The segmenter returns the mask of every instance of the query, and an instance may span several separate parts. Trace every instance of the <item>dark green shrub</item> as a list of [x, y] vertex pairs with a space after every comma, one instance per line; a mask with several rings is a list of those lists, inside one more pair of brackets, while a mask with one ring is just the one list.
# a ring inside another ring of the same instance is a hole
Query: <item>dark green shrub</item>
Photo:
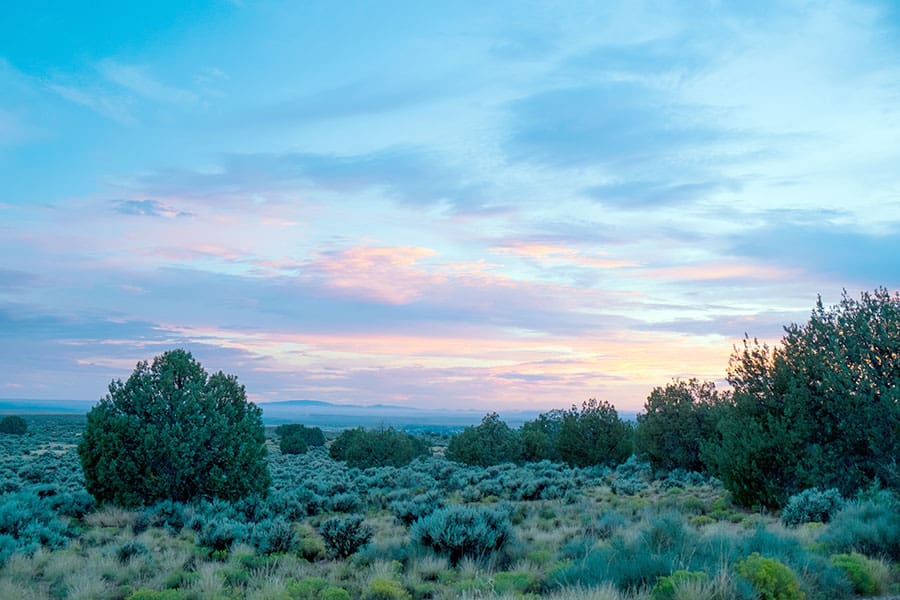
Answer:
[[502, 548], [512, 539], [512, 527], [507, 515], [495, 509], [454, 506], [437, 510], [414, 523], [409, 531], [412, 541], [430, 549], [438, 554], [447, 556], [452, 564], [456, 565], [463, 557], [482, 558]]
[[573, 405], [563, 418], [557, 445], [562, 460], [572, 466], [585, 467], [595, 465], [613, 466], [622, 463], [632, 454], [632, 427], [621, 419], [613, 406], [606, 402], [599, 402], [593, 398], [583, 403], [581, 409]]
[[635, 453], [649, 462], [655, 470], [668, 471], [679, 468], [690, 471], [702, 471], [704, 466], [700, 458], [701, 445], [713, 436], [716, 426], [713, 408], [723, 401], [712, 382], [701, 382], [696, 379], [678, 380], [663, 387], [654, 388], [648, 397], [643, 412], [637, 416], [637, 425], [635, 431]]
[[826, 523], [844, 506], [845, 502], [839, 491], [833, 488], [824, 491], [812, 488], [791, 496], [782, 511], [781, 518], [783, 525], [794, 527], [806, 523], [817, 522]]
[[150, 552], [146, 545], [139, 541], [134, 540], [130, 540], [118, 545], [115, 549], [115, 554], [118, 561], [123, 564], [126, 564], [134, 559], [148, 556]]
[[700, 451], [705, 464], [730, 489], [736, 502], [746, 506], [782, 507], [790, 495], [810, 487], [837, 488], [845, 497], [877, 480], [892, 489], [900, 489], [900, 468], [895, 457], [900, 456], [900, 436], [896, 435], [900, 412], [900, 295], [882, 288], [854, 299], [845, 293], [839, 305], [825, 309], [820, 298], [807, 323], [787, 326], [780, 346], [774, 349], [746, 339], [743, 350], [736, 350], [729, 365], [728, 380], [733, 389], [731, 399], [720, 408], [716, 434]]
[[22, 417], [16, 416], [6, 416], [0, 420], [0, 433], [18, 435], [24, 435], [27, 431], [27, 422]]
[[353, 515], [346, 517], [338, 517], [329, 519], [320, 525], [319, 531], [327, 547], [332, 554], [340, 558], [346, 558], [352, 555], [371, 540], [373, 533], [372, 529], [364, 522], [364, 518], [360, 515]]
[[763, 557], [757, 553], [753, 553], [747, 558], [736, 563], [735, 568], [740, 575], [750, 581], [762, 600], [804, 600], [806, 596], [801, 590], [798, 578], [791, 569], [776, 559]]
[[391, 428], [383, 428], [375, 430], [369, 430], [361, 428], [344, 430], [329, 448], [329, 454], [333, 459], [345, 461], [349, 467], [363, 468], [389, 466], [404, 466], [419, 456], [427, 456], [430, 452], [430, 448], [424, 440]]
[[110, 384], [108, 395], [88, 413], [87, 426], [78, 448], [88, 491], [100, 502], [109, 501], [126, 506], [146, 504], [165, 499], [184, 501], [200, 496], [234, 499], [252, 493], [266, 494], [270, 480], [265, 459], [266, 449], [260, 409], [246, 400], [245, 390], [234, 377], [219, 372], [210, 377], [188, 351], [173, 350], [156, 357], [151, 365], [141, 361], [127, 381], [115, 380]]
[[487, 466], [520, 460], [521, 454], [520, 443], [516, 432], [508, 427], [495, 411], [486, 415], [477, 427], [467, 427], [460, 433], [451, 438], [446, 451], [446, 457], [450, 460], [470, 465]]

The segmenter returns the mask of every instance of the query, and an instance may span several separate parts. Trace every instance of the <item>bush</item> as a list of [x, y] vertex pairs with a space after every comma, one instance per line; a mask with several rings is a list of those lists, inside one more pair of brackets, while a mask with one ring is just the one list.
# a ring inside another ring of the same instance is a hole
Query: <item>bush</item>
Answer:
[[900, 504], [890, 492], [880, 491], [870, 498], [849, 504], [835, 515], [821, 539], [834, 552], [849, 552], [856, 551], [871, 557], [885, 557], [895, 561], [900, 561]]
[[787, 326], [780, 346], [773, 349], [747, 339], [742, 350], [736, 350], [729, 365], [728, 380], [733, 390], [730, 400], [719, 411], [716, 434], [701, 450], [702, 458], [713, 473], [722, 480], [737, 502], [746, 506], [760, 505], [772, 508], [782, 507], [789, 496], [811, 486], [834, 487], [847, 496], [877, 480], [892, 489], [900, 489], [900, 471], [896, 457], [900, 455], [900, 438], [897, 434], [897, 424], [900, 420], [900, 295], [882, 288], [854, 299], [845, 294], [838, 305], [825, 309], [820, 298], [807, 323]]
[[615, 477], [612, 487], [614, 492], [618, 495], [634, 495], [639, 491], [648, 487], [652, 475], [649, 463], [643, 462], [633, 455], [626, 461], [615, 468]]
[[433, 512], [439, 508], [443, 507], [443, 501], [438, 493], [432, 492], [430, 493], [417, 495], [410, 500], [406, 500], [391, 502], [388, 507], [391, 513], [402, 523], [408, 526], [423, 517]]
[[677, 592], [682, 588], [692, 584], [701, 584], [706, 582], [710, 579], [705, 572], [696, 572], [684, 570], [677, 570], [672, 575], [660, 577], [651, 592], [651, 600], [677, 600]]
[[812, 488], [791, 496], [782, 511], [781, 519], [783, 524], [790, 527], [794, 527], [806, 523], [816, 522], [827, 523], [844, 505], [844, 500], [837, 489], [832, 488], [824, 491]]
[[509, 462], [517, 462], [521, 456], [520, 442], [516, 433], [494, 412], [486, 415], [477, 427], [466, 427], [464, 431], [452, 437], [449, 442], [445, 456], [450, 460], [470, 465], [483, 466], [489, 466]]
[[294, 553], [300, 548], [300, 539], [298, 534], [291, 523], [281, 518], [276, 518], [269, 520], [264, 520], [254, 525], [250, 543], [259, 553], [266, 555], [278, 553]]
[[345, 461], [349, 467], [364, 468], [390, 466], [398, 467], [408, 464], [416, 457], [428, 455], [430, 451], [428, 444], [422, 439], [391, 428], [383, 428], [375, 430], [361, 428], [344, 430], [328, 449], [332, 459]]
[[508, 595], [511, 596], [518, 596], [528, 594], [534, 594], [540, 591], [541, 583], [540, 579], [532, 573], [521, 571], [512, 571], [508, 572], [498, 572], [493, 575], [493, 588], [495, 593], [500, 596]]
[[850, 580], [853, 584], [855, 592], [859, 594], [872, 595], [886, 590], [879, 589], [878, 583], [872, 574], [878, 567], [879, 562], [868, 558], [858, 553], [852, 553], [850, 554], [839, 554], [831, 557], [832, 564], [844, 570]]
[[27, 431], [27, 422], [22, 417], [16, 416], [7, 416], [0, 420], [0, 433], [19, 435], [24, 435]]
[[287, 424], [276, 427], [275, 432], [280, 437], [280, 451], [284, 454], [305, 454], [310, 446], [324, 446], [326, 441], [324, 434], [320, 428], [316, 427], [307, 427], [301, 424]]
[[110, 501], [123, 506], [150, 504], [163, 499], [186, 501], [199, 496], [235, 499], [251, 493], [266, 494], [270, 481], [266, 460], [265, 438], [260, 409], [246, 400], [245, 390], [234, 377], [219, 372], [210, 377], [188, 351], [173, 350], [156, 357], [151, 365], [141, 361], [126, 382], [115, 380], [110, 385], [108, 395], [88, 413], [88, 422], [78, 450], [88, 491], [100, 502]]
[[362, 515], [352, 515], [344, 518], [331, 518], [322, 523], [319, 529], [321, 535], [328, 549], [336, 556], [340, 558], [346, 558], [352, 555], [371, 540], [373, 533], [372, 529], [364, 523]]
[[412, 596], [397, 582], [393, 580], [384, 578], [375, 578], [369, 584], [364, 595], [362, 596], [363, 600], [411, 600]]
[[806, 596], [800, 589], [798, 577], [788, 567], [776, 559], [762, 557], [758, 553], [754, 553], [745, 559], [736, 563], [735, 567], [738, 573], [750, 581], [762, 600], [804, 600]]
[[562, 460], [572, 466], [585, 467], [595, 465], [613, 466], [623, 462], [631, 455], [632, 427], [621, 419], [611, 404], [590, 399], [582, 404], [581, 411], [575, 405], [564, 415], [560, 429], [557, 446]]
[[696, 379], [685, 381], [678, 380], [663, 387], [653, 388], [644, 406], [644, 412], [638, 415], [635, 433], [635, 453], [650, 462], [654, 469], [667, 471], [679, 468], [691, 471], [699, 471], [704, 468], [700, 458], [701, 445], [715, 434], [714, 407], [722, 401], [712, 382], [701, 382]]
[[454, 506], [437, 510], [413, 524], [410, 530], [411, 539], [415, 542], [431, 549], [438, 554], [447, 556], [454, 567], [464, 556], [476, 559], [486, 556], [500, 549], [512, 539], [512, 527], [508, 517], [499, 511], [491, 509]]

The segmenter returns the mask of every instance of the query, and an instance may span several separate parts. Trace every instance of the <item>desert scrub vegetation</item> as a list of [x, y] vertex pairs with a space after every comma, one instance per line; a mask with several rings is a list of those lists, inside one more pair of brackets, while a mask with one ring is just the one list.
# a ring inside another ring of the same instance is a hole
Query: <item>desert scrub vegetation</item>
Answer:
[[766, 597], [770, 586], [809, 600], [850, 598], [898, 592], [898, 540], [900, 536], [896, 496], [875, 488], [845, 502], [827, 522], [786, 527], [778, 513], [741, 509], [716, 479], [682, 470], [659, 474], [635, 457], [615, 469], [599, 466], [581, 468], [550, 461], [471, 466], [436, 457], [420, 456], [404, 466], [354, 467], [330, 457], [326, 446], [311, 446], [305, 454], [280, 454], [274, 432], [267, 461], [272, 480], [268, 492], [233, 500], [206, 498], [189, 501], [163, 500], [139, 507], [96, 506], [78, 474], [76, 447], [84, 418], [32, 417], [27, 435], [5, 444], [0, 466], [7, 484], [0, 500], [0, 597], [122, 599], [131, 598], [214, 599], [542, 597], [641, 600], [653, 598], [734, 599]]
[[[789, 326], [780, 346], [773, 349], [749, 339], [732, 356], [726, 393], [693, 379], [654, 389], [636, 425], [621, 419], [610, 404], [592, 399], [568, 410], [550, 411], [514, 430], [495, 413], [447, 440], [446, 457], [433, 454], [425, 438], [389, 428], [345, 430], [324, 446], [317, 431], [297, 424], [265, 436], [258, 414], [232, 376], [208, 375], [187, 353], [178, 350], [138, 366], [130, 380], [111, 384], [109, 395], [87, 419], [29, 417], [27, 435], [0, 435], [0, 597], [122, 599], [473, 598], [590, 598], [606, 600], [835, 600], [900, 593], [900, 474], [897, 469], [900, 374], [900, 298], [879, 290], [826, 309], [819, 302], [806, 324]], [[207, 424], [234, 425], [233, 436]], [[219, 445], [223, 435], [239, 445]]]

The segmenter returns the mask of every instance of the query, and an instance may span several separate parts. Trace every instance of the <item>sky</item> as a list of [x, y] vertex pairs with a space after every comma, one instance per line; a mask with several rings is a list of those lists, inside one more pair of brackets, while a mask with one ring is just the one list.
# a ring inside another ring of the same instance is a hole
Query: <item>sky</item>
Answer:
[[48, 2], [9, 2], [0, 21], [0, 398], [97, 400], [113, 378], [127, 378], [137, 363], [173, 348], [187, 348], [209, 370], [236, 374], [254, 402], [312, 399], [343, 403], [491, 410], [563, 408], [596, 397], [624, 411], [639, 410], [653, 387], [691, 376], [724, 384], [729, 356], [745, 335], [777, 344], [787, 323], [806, 321], [820, 294], [826, 304], [879, 286], [900, 289], [900, 10], [893, 0], [878, 1], [366, 2], [269, 1]]

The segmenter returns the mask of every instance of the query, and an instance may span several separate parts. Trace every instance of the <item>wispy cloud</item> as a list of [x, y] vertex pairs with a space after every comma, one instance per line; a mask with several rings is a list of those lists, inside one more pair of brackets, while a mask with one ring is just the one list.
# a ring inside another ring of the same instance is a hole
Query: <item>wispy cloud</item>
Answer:
[[171, 218], [192, 216], [190, 212], [181, 211], [152, 199], [144, 199], [142, 200], [119, 200], [115, 202], [115, 208], [118, 213], [127, 215]]
[[110, 58], [99, 63], [98, 70], [105, 79], [131, 92], [149, 100], [177, 104], [189, 104], [196, 103], [199, 99], [195, 93], [163, 83], [152, 75], [147, 67], [143, 66], [122, 64]]

